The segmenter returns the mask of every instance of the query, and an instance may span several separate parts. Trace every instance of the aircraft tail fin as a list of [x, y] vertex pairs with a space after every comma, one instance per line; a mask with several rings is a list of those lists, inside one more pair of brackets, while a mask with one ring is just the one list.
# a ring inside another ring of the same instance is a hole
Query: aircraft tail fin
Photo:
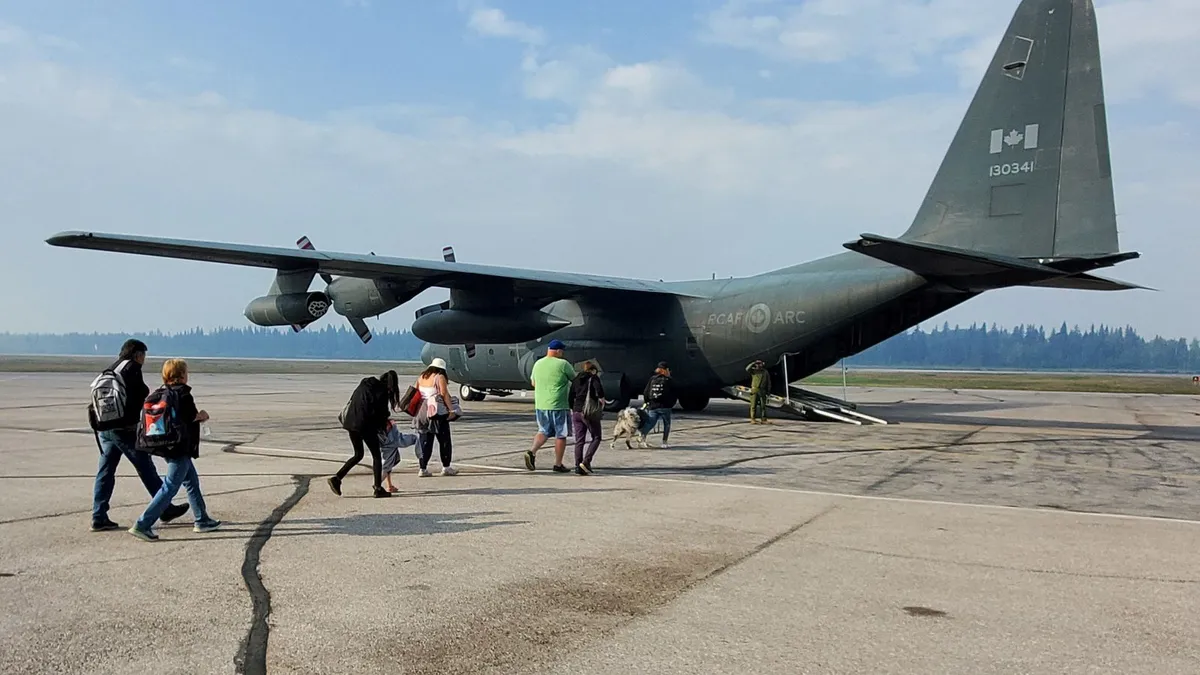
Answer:
[[1044, 261], [1105, 256], [1119, 252], [1096, 16], [1092, 0], [1022, 0], [1012, 19], [910, 228], [899, 239], [977, 252]]

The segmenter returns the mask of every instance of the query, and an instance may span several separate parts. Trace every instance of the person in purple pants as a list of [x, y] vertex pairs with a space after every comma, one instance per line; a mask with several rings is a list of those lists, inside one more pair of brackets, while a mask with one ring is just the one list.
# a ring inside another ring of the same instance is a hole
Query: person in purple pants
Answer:
[[[573, 432], [575, 439], [575, 473], [579, 475], [590, 475], [592, 471], [591, 462], [601, 442], [601, 420], [605, 398], [604, 390], [599, 378], [596, 365], [589, 360], [572, 382], [569, 395]], [[585, 438], [589, 435], [586, 454], [584, 450]]]

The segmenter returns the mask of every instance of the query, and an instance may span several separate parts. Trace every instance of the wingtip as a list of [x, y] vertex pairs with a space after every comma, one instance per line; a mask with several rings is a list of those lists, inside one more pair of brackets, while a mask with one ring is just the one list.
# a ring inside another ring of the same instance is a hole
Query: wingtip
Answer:
[[67, 245], [82, 238], [90, 237], [93, 233], [78, 231], [63, 231], [53, 235], [45, 240], [47, 244], [54, 246], [62, 246]]

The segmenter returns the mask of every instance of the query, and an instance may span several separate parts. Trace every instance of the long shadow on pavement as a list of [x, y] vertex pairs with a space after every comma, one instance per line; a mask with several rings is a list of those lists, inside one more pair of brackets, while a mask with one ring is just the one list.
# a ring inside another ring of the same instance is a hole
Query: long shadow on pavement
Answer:
[[[312, 519], [290, 519], [285, 522], [288, 527], [297, 526], [314, 528], [304, 533], [339, 534], [359, 536], [405, 536], [412, 535], [457, 533], [485, 529], [498, 526], [527, 524], [528, 521], [508, 520], [473, 522], [472, 519], [505, 515], [505, 512], [492, 511], [487, 512], [439, 514], [435, 513], [359, 514], [350, 516]], [[284, 530], [275, 536], [288, 532]]]

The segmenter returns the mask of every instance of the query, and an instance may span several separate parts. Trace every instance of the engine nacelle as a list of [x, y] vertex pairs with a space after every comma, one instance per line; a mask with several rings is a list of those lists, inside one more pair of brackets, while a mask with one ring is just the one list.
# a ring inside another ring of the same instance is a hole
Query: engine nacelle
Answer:
[[257, 298], [250, 302], [245, 309], [244, 314], [248, 320], [257, 325], [264, 326], [306, 325], [319, 319], [325, 315], [330, 307], [330, 299], [324, 292], [314, 291], [315, 292], [272, 295]]
[[410, 329], [414, 336], [429, 343], [446, 345], [473, 343], [498, 344], [510, 344], [534, 340], [570, 324], [570, 322], [538, 310], [507, 308], [501, 311], [451, 309], [440, 306], [433, 306], [420, 311]]
[[370, 279], [349, 277], [338, 277], [325, 288], [336, 313], [349, 318], [368, 318], [381, 315], [407, 302], [420, 292], [420, 286], [399, 285]]

